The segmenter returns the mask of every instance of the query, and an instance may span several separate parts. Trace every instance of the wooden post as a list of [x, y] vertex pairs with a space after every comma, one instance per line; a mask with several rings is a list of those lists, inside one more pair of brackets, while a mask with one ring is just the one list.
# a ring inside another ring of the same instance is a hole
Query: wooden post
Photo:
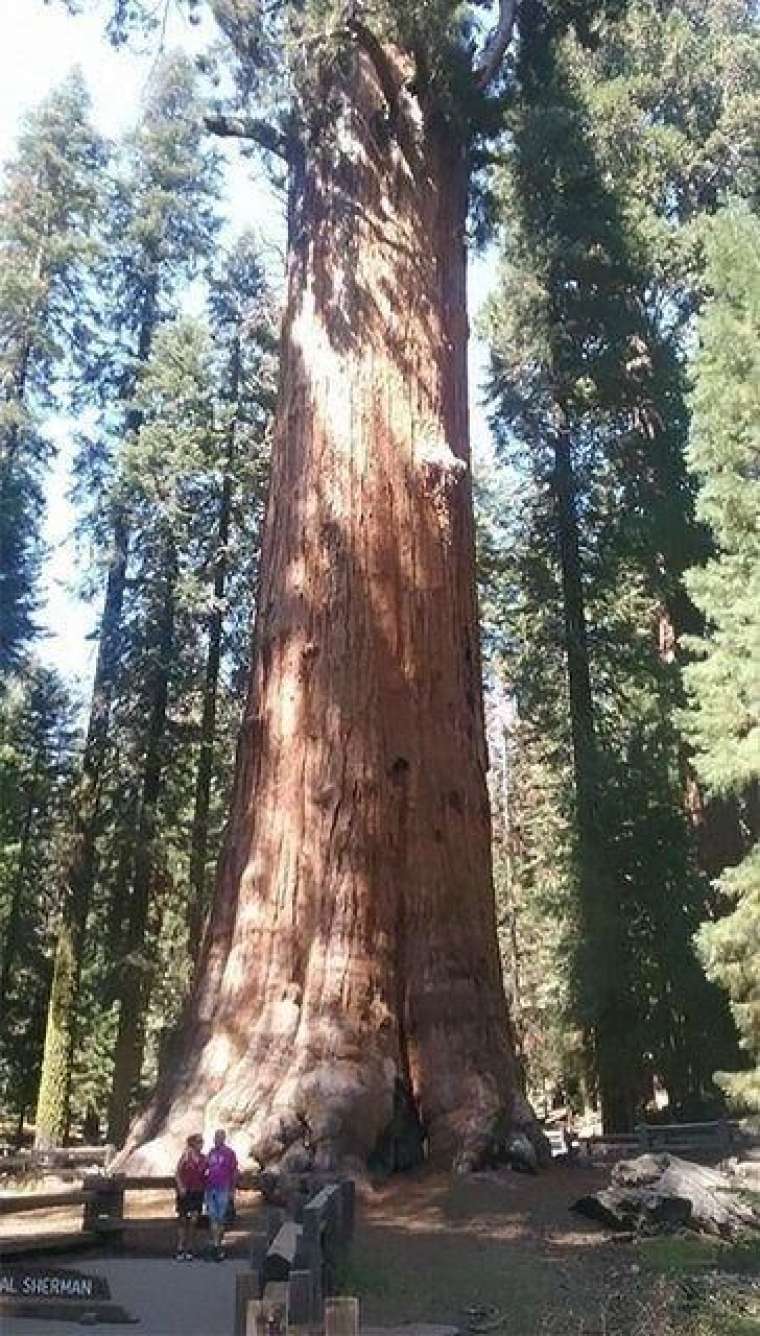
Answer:
[[268, 1206], [266, 1209], [265, 1215], [267, 1238], [268, 1243], [271, 1243], [286, 1220], [286, 1213], [283, 1208], [278, 1207]]
[[248, 1336], [248, 1321], [247, 1317], [251, 1300], [257, 1300], [259, 1296], [259, 1279], [257, 1273], [247, 1272], [237, 1273], [235, 1285], [235, 1310], [233, 1336]]
[[321, 1315], [313, 1310], [313, 1288], [312, 1275], [309, 1270], [292, 1270], [289, 1277], [288, 1300], [288, 1327], [306, 1327], [319, 1322]]
[[262, 1270], [264, 1259], [269, 1243], [269, 1239], [267, 1233], [262, 1231], [253, 1231], [249, 1234], [248, 1243], [248, 1263], [250, 1268], [258, 1272]]
[[342, 1296], [325, 1299], [325, 1319], [324, 1324], [325, 1336], [358, 1336], [359, 1328], [359, 1303], [357, 1297], [346, 1297]]
[[123, 1175], [108, 1177], [100, 1175], [87, 1175], [83, 1181], [83, 1190], [93, 1194], [93, 1199], [85, 1203], [82, 1224], [83, 1231], [106, 1234], [117, 1240], [123, 1232], [125, 1180]]
[[342, 1231], [342, 1245], [347, 1248], [352, 1241], [355, 1221], [355, 1182], [351, 1179], [344, 1179], [340, 1185], [340, 1200]]

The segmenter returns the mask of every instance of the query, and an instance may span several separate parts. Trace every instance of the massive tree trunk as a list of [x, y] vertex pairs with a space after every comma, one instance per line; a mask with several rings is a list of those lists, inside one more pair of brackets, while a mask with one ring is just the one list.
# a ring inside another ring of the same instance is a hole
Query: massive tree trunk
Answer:
[[242, 1154], [285, 1165], [365, 1160], [392, 1119], [395, 1098], [422, 1120], [432, 1157], [467, 1167], [488, 1154], [510, 1125], [533, 1122], [518, 1092], [496, 944], [476, 600], [466, 374], [465, 218], [468, 182], [466, 154], [452, 127], [426, 113], [402, 84], [401, 61], [371, 48], [353, 53], [343, 87], [330, 89], [328, 127], [292, 171], [288, 291], [270, 497], [265, 530], [255, 652], [230, 817], [198, 983], [188, 1012], [183, 1056], [134, 1132], [122, 1162], [165, 1171], [190, 1129], [225, 1125]]

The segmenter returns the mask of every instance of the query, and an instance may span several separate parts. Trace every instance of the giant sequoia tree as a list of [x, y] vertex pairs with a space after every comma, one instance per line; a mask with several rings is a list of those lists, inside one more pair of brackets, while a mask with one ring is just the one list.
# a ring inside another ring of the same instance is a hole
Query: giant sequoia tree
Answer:
[[503, 0], [488, 36], [477, 31], [478, 6], [451, 3], [261, 5], [255, 0], [214, 0], [212, 10], [240, 60], [241, 83], [276, 102], [265, 126], [243, 113], [213, 118], [216, 131], [247, 134], [287, 160], [289, 187], [288, 284], [269, 508], [264, 539], [255, 651], [230, 818], [197, 985], [186, 1015], [182, 1053], [128, 1144], [132, 1162], [165, 1165], [199, 1118], [225, 1123], [264, 1162], [332, 1164], [338, 1157], [366, 1157], [401, 1108], [424, 1127], [434, 1157], [468, 1166], [490, 1151], [511, 1124], [533, 1122], [518, 1092], [496, 949], [474, 571], [466, 380], [466, 225], [473, 149], [496, 111], [489, 89], [501, 76], [517, 6]]

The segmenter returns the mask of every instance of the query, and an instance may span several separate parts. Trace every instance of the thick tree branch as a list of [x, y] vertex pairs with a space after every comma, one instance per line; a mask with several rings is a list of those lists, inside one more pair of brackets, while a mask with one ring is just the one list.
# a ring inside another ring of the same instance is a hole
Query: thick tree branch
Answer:
[[353, 16], [346, 22], [347, 31], [356, 38], [371, 60], [383, 93], [392, 114], [397, 112], [401, 84], [380, 42], [366, 25]]
[[500, 0], [498, 21], [486, 43], [476, 73], [476, 82], [481, 89], [485, 88], [499, 70], [512, 38], [518, 7], [518, 0]]
[[423, 165], [414, 132], [414, 116], [409, 114], [409, 95], [401, 77], [386, 53], [381, 42], [367, 26], [352, 16], [346, 23], [346, 28], [365, 52], [372, 63], [379, 85], [388, 105], [393, 132], [412, 170], [417, 171]]
[[224, 137], [236, 137], [253, 140], [261, 147], [287, 160], [289, 155], [289, 146], [286, 136], [268, 123], [257, 118], [233, 115], [216, 114], [204, 117], [205, 128], [211, 133]]

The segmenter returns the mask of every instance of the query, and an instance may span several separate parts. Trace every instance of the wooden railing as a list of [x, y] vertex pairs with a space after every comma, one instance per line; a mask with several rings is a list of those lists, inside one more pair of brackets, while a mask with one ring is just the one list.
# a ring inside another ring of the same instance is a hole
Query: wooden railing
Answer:
[[672, 1151], [679, 1154], [694, 1152], [727, 1156], [738, 1144], [739, 1134], [737, 1125], [727, 1120], [717, 1120], [712, 1122], [659, 1124], [638, 1124], [633, 1133], [613, 1133], [581, 1138], [581, 1144], [590, 1159], [596, 1154], [607, 1155], [613, 1154], [633, 1156], [651, 1151]]
[[[104, 1239], [118, 1241], [127, 1229], [144, 1227], [144, 1221], [125, 1218], [125, 1197], [127, 1193], [154, 1190], [172, 1191], [176, 1184], [173, 1176], [152, 1177], [136, 1175], [120, 1175], [94, 1174], [84, 1176], [79, 1189], [61, 1192], [0, 1194], [0, 1218], [68, 1207], [83, 1207], [79, 1233], [32, 1235], [2, 1241], [2, 1251], [7, 1254]], [[307, 1194], [317, 1192], [326, 1184], [326, 1175], [292, 1176], [282, 1175], [277, 1178], [278, 1192], [287, 1203], [291, 1215], [304, 1211]], [[240, 1177], [238, 1185], [241, 1190], [268, 1190], [267, 1175], [246, 1171]], [[269, 1219], [277, 1221], [277, 1229], [285, 1218], [287, 1211], [270, 1208]], [[271, 1240], [269, 1236], [266, 1240], [267, 1248]]]
[[0, 1153], [0, 1175], [27, 1175], [31, 1176], [42, 1173], [54, 1173], [66, 1176], [77, 1173], [81, 1174], [82, 1166], [101, 1166], [105, 1171], [116, 1153], [113, 1144], [102, 1146], [83, 1146], [56, 1148], [45, 1150], [33, 1148], [27, 1151], [12, 1151]]
[[354, 1336], [358, 1322], [358, 1305], [355, 1299], [337, 1299], [334, 1294], [340, 1263], [351, 1243], [354, 1225], [355, 1185], [350, 1179], [328, 1182], [310, 1196], [306, 1179], [306, 1197], [291, 1188], [289, 1212], [269, 1208], [266, 1232], [250, 1235], [249, 1270], [237, 1275], [233, 1336], [254, 1336], [297, 1328], [324, 1329], [326, 1336]]
[[728, 1156], [737, 1143], [737, 1127], [727, 1120], [717, 1120], [712, 1122], [669, 1124], [665, 1125], [647, 1124], [638, 1125], [636, 1129], [638, 1143], [642, 1151], [655, 1150], [673, 1150], [682, 1152], [692, 1150], [715, 1152]]

